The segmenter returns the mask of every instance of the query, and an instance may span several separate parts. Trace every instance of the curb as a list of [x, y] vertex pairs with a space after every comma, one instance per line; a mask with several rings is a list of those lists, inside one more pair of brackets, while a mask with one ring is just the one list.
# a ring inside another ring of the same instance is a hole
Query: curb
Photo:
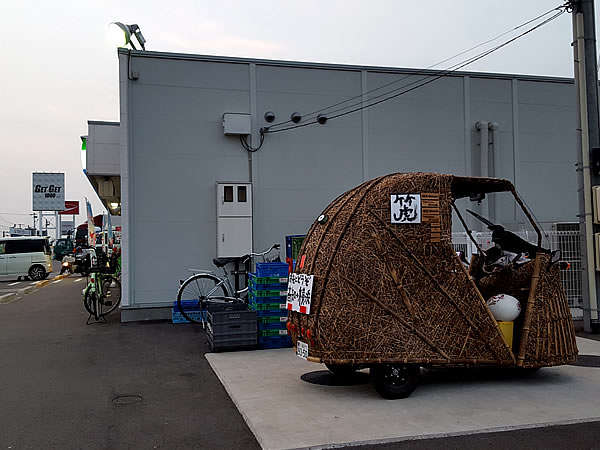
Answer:
[[[51, 281], [49, 280], [43, 280], [38, 282], [33, 286], [39, 288], [40, 288], [46, 285]], [[24, 288], [27, 289], [29, 288]]]
[[15, 293], [10, 293], [8, 294], [0, 295], [0, 304], [4, 304], [9, 303], [17, 298], [17, 294]]
[[34, 286], [29, 286], [24, 288], [18, 289], [17, 294], [15, 295], [22, 296], [31, 292], [32, 292], [38, 287], [37, 284]]

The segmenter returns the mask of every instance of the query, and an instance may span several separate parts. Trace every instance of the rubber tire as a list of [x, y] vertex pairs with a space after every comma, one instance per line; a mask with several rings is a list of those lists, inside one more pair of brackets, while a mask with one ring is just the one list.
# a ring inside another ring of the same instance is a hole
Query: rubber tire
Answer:
[[420, 371], [420, 366], [411, 364], [383, 364], [370, 367], [370, 376], [372, 384], [381, 397], [388, 399], [396, 399], [407, 398], [416, 388], [418, 384]]
[[[100, 307], [99, 316], [103, 317], [111, 313], [119, 306], [121, 299], [121, 285], [120, 281], [113, 276], [109, 275], [102, 275], [102, 292], [106, 299], [100, 302]], [[105, 301], [110, 301], [112, 305], [105, 305], [109, 308], [104, 311], [103, 307]], [[108, 294], [111, 297], [108, 300]]]
[[28, 273], [31, 280], [36, 281], [42, 280], [48, 276], [48, 274], [44, 267], [36, 264], [30, 268]]
[[97, 320], [99, 319], [97, 308], [96, 293], [89, 290], [84, 294], [84, 306], [87, 312]]
[[[208, 282], [210, 287], [206, 291], [210, 291], [214, 285], [221, 281], [218, 277], [213, 275], [204, 273], [195, 275], [185, 280], [178, 290], [177, 297], [177, 302], [178, 308], [183, 317], [193, 323], [202, 323], [202, 321], [191, 317], [187, 314], [185, 309], [183, 308], [182, 301], [191, 300], [197, 300], [198, 304], [197, 305], [200, 309], [202, 301], [210, 301], [210, 298], [204, 297], [202, 292], [198, 292], [199, 288], [198, 280], [204, 280], [204, 282]], [[229, 297], [229, 293], [225, 285], [223, 284], [210, 296], [219, 297]], [[198, 289], [194, 289], [194, 283]]]
[[357, 366], [349, 364], [325, 364], [327, 368], [331, 373], [337, 377], [343, 378], [347, 378], [351, 376], [358, 370]]

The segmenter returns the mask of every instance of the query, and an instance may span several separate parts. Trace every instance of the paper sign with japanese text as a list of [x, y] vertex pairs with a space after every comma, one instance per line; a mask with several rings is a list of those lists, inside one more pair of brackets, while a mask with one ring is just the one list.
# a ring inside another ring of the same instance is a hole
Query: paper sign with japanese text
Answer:
[[288, 281], [287, 304], [287, 309], [305, 314], [310, 314], [310, 309], [314, 276], [312, 275], [294, 273], [290, 273]]
[[400, 224], [417, 224], [421, 223], [421, 194], [407, 193], [409, 194], [392, 194], [390, 202], [391, 210], [391, 223]]

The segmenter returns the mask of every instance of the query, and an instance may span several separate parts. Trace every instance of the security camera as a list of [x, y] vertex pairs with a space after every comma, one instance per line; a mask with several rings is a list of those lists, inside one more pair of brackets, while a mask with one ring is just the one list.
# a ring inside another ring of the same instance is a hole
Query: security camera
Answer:
[[266, 122], [271, 123], [275, 120], [275, 115], [272, 111], [268, 111], [264, 114], [264, 118]]

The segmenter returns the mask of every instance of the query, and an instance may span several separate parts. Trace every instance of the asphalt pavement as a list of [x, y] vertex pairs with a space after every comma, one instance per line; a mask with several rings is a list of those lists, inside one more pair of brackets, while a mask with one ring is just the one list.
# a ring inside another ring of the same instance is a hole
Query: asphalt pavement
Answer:
[[[86, 325], [87, 315], [80, 300], [85, 278], [72, 276], [46, 285], [7, 304], [0, 304], [0, 448], [49, 448], [136, 449], [169, 448], [252, 449], [260, 446], [231, 399], [205, 358], [207, 349], [203, 333], [197, 326], [164, 322], [120, 323], [116, 313], [104, 324]], [[347, 448], [408, 449], [477, 449], [481, 448], [576, 449], [600, 448], [600, 421], [500, 432], [491, 432], [357, 446]], [[286, 447], [293, 448], [295, 442], [287, 442]], [[377, 421], [377, 413], [370, 420]]]

